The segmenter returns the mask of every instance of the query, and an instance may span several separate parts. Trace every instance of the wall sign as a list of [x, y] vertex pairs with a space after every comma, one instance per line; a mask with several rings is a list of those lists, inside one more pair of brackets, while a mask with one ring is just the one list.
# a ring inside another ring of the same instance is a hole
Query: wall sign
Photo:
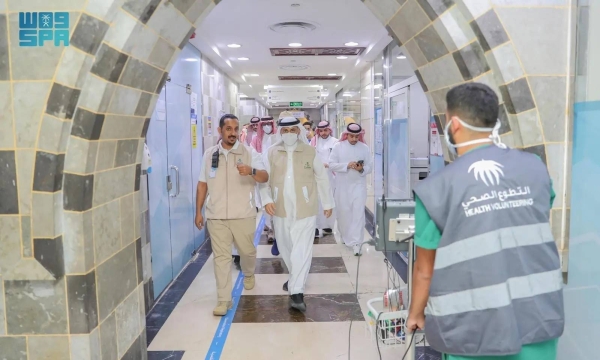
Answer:
[[191, 130], [192, 144], [192, 148], [195, 149], [197, 148], [197, 126], [198, 125], [194, 124], [192, 125], [191, 126]]

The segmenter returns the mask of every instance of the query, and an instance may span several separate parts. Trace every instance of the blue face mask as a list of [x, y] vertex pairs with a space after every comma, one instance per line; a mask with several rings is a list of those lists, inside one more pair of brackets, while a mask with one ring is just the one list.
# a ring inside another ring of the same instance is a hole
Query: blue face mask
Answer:
[[491, 132], [490, 136], [486, 139], [480, 139], [468, 141], [460, 144], [454, 144], [452, 135], [449, 131], [451, 120], [448, 121], [444, 130], [445, 140], [449, 150], [455, 157], [457, 154], [456, 148], [477, 144], [491, 142], [495, 145], [501, 148], [507, 148], [507, 146], [502, 143], [499, 133], [499, 131], [501, 124], [499, 120], [498, 120], [493, 128], [486, 128], [476, 127], [466, 123], [457, 117], [457, 119], [461, 125], [470, 130], [477, 132]]

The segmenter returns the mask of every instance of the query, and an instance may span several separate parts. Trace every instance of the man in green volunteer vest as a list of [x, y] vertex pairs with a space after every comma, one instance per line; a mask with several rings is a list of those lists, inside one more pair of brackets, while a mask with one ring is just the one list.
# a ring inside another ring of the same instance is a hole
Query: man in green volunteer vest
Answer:
[[487, 85], [472, 83], [458, 86], [448, 91], [445, 136], [449, 151], [459, 156], [455, 161], [419, 184], [415, 190], [415, 231], [416, 259], [407, 329], [424, 329], [430, 346], [443, 353], [444, 360], [555, 360], [558, 340], [564, 330], [564, 314], [560, 260], [549, 222], [550, 210], [555, 196], [546, 166], [537, 155], [506, 147], [500, 140], [499, 103], [497, 95]]

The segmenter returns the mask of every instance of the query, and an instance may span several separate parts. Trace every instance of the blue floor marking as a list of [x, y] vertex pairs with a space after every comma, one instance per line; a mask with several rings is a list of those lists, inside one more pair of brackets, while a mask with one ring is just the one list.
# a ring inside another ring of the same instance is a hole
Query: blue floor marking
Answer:
[[[232, 295], [233, 307], [220, 321], [205, 359], [208, 360], [216, 360], [220, 359], [225, 343], [226, 342], [233, 318], [237, 309], [243, 289], [243, 280], [244, 276], [241, 270], [233, 288]], [[263, 215], [257, 227], [254, 238], [254, 243], [256, 247], [260, 240], [265, 224], [265, 216]]]

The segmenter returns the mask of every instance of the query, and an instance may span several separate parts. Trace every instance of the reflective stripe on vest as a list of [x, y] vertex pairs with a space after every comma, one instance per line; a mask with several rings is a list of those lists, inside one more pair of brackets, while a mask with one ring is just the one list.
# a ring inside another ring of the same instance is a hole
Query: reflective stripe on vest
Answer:
[[528, 298], [539, 295], [558, 291], [562, 289], [562, 273], [560, 269], [509, 279], [505, 282], [490, 286], [458, 292], [446, 295], [430, 297], [428, 304], [427, 314], [435, 316], [445, 316], [463, 313], [471, 311], [494, 309], [510, 305], [512, 300]]
[[[435, 270], [442, 269], [460, 262], [469, 260], [488, 255], [494, 254], [506, 249], [515, 248], [521, 246], [532, 246], [554, 241], [549, 222], [548, 223], [536, 224], [505, 228], [479, 235], [455, 242], [443, 247], [438, 248], [436, 253]], [[513, 236], [514, 233], [519, 233], [519, 236]]]

